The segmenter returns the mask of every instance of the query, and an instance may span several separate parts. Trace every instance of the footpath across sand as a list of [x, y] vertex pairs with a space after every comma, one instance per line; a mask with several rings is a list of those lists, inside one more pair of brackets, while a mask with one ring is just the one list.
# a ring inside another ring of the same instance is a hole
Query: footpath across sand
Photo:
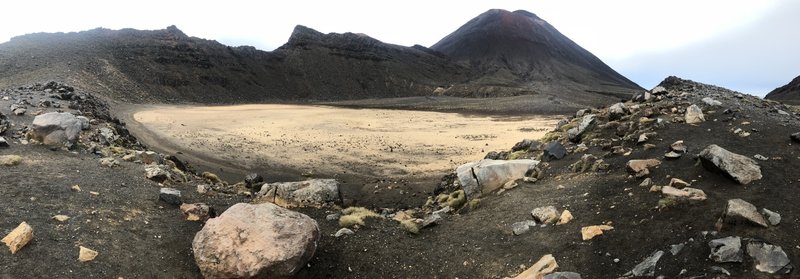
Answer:
[[132, 113], [133, 126], [150, 135], [141, 138], [149, 145], [181, 152], [189, 156], [243, 169], [291, 169], [303, 173], [319, 175], [356, 175], [368, 177], [392, 177], [430, 174], [448, 171], [465, 162], [481, 159], [486, 152], [505, 149], [524, 138], [539, 138], [556, 124], [559, 118], [552, 116], [479, 116], [449, 113], [400, 110], [342, 108], [323, 106], [260, 104], [254, 105], [220, 106], [149, 106]]

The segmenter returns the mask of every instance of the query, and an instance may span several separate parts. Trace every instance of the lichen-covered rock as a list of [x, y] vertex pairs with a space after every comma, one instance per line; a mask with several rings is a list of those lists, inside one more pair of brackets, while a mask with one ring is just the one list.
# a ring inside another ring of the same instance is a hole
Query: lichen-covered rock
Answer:
[[197, 265], [205, 278], [290, 278], [301, 269], [314, 254], [320, 234], [316, 221], [303, 214], [286, 209], [270, 203], [256, 204], [239, 203], [232, 206], [218, 217], [209, 220], [203, 228], [195, 236], [192, 247]]
[[314, 179], [298, 182], [288, 182], [264, 184], [261, 188], [257, 195], [259, 201], [266, 202], [270, 202], [285, 207], [303, 207], [312, 206], [316, 207], [331, 203], [341, 203], [341, 196], [339, 188], [339, 183], [333, 179]]

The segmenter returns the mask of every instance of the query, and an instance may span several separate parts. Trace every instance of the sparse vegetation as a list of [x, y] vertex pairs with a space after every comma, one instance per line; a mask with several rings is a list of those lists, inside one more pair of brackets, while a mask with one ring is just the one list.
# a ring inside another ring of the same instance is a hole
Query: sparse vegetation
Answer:
[[454, 209], [458, 209], [462, 207], [466, 202], [466, 198], [465, 194], [463, 190], [459, 190], [454, 192], [449, 195], [449, 198], [447, 202], [447, 205]]
[[509, 160], [524, 159], [528, 159], [528, 151], [526, 150], [520, 150], [509, 154], [508, 159]]
[[476, 198], [477, 199], [470, 200], [468, 204], [470, 211], [476, 210], [476, 209], [480, 207], [481, 203], [481, 200]]
[[221, 181], [221, 180], [216, 174], [206, 171], [201, 174], [202, 177], [208, 180], [213, 183], [220, 183]]
[[369, 218], [374, 218], [383, 219], [384, 217], [370, 210], [363, 207], [350, 207], [343, 210], [342, 213], [343, 214], [339, 219], [339, 223], [340, 227], [352, 227], [356, 225], [362, 226], [365, 225], [364, 219]]
[[412, 234], [418, 234], [419, 232], [419, 228], [417, 224], [412, 220], [405, 220], [400, 222], [401, 228], [402, 228], [406, 231]]

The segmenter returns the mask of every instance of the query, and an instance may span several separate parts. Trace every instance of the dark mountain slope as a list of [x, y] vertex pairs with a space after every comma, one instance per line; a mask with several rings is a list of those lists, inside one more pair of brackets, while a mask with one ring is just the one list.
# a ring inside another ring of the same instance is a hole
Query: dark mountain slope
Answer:
[[616, 72], [596, 57], [563, 35], [552, 26], [532, 13], [524, 11], [489, 10], [470, 21], [431, 47], [457, 60], [466, 62], [481, 73], [473, 78], [473, 85], [492, 85], [499, 84], [527, 88], [535, 92], [560, 95], [578, 94], [582, 97], [599, 98], [581, 93], [592, 92], [617, 97], [628, 97], [632, 90], [641, 90], [639, 86]]
[[768, 99], [776, 100], [791, 104], [800, 104], [800, 76], [798, 76], [792, 80], [792, 81], [785, 85], [775, 89], [766, 95], [765, 98]]

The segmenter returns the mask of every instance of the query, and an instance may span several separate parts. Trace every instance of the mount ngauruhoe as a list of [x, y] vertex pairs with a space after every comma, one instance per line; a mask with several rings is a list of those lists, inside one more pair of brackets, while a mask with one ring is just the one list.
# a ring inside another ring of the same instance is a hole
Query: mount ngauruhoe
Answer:
[[164, 30], [143, 31], [130, 29], [117, 30], [97, 29], [73, 33], [38, 33], [16, 37], [0, 45], [0, 86], [18, 86], [33, 80], [59, 80], [118, 100], [141, 103], [159, 102], [180, 103], [236, 103], [282, 101], [333, 101], [420, 96], [495, 97], [527, 95], [559, 99], [580, 106], [607, 104], [629, 96], [641, 88], [606, 65], [596, 57], [561, 34], [545, 21], [526, 11], [490, 10], [472, 20], [430, 48], [417, 45], [410, 47], [388, 44], [362, 34], [324, 34], [303, 26], [297, 26], [286, 44], [271, 52], [263, 51], [248, 46], [232, 47], [213, 41], [188, 36], [172, 25]]

